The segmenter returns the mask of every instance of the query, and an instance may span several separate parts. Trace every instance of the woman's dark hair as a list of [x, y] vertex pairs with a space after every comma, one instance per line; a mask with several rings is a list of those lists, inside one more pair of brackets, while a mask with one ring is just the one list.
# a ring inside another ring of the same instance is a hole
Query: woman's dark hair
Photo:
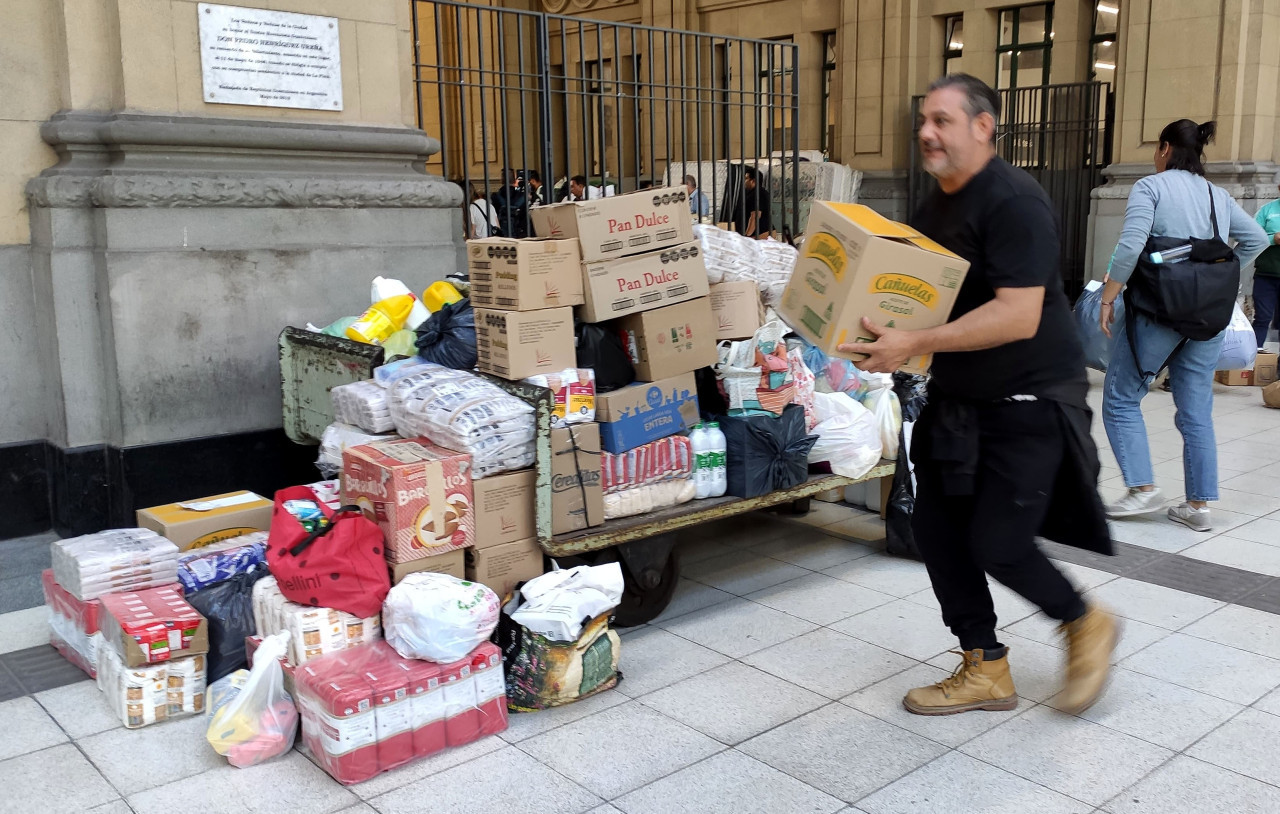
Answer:
[[1204, 176], [1203, 158], [1205, 145], [1212, 141], [1216, 133], [1216, 122], [1211, 121], [1199, 124], [1189, 119], [1180, 119], [1169, 124], [1161, 131], [1159, 141], [1161, 145], [1170, 145], [1171, 151], [1166, 168], [1182, 170]]

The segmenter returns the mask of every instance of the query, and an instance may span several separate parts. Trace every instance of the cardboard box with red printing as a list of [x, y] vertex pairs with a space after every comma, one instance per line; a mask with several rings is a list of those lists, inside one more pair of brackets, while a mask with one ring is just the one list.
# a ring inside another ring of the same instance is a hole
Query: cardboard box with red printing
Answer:
[[687, 190], [682, 186], [660, 189], [650, 189], [622, 195], [531, 208], [529, 213], [537, 235], [556, 239], [577, 238], [580, 244], [583, 260], [587, 263], [651, 251], [694, 240]]
[[471, 304], [476, 307], [523, 311], [578, 305], [583, 303], [580, 249], [577, 239], [555, 240], [489, 238], [467, 242], [467, 253]]
[[709, 292], [709, 285], [701, 246], [695, 241], [666, 249], [613, 261], [589, 262], [583, 265], [585, 303], [580, 309], [581, 317], [588, 322], [599, 322], [706, 296]]
[[207, 621], [183, 597], [180, 587], [175, 584], [134, 592], [111, 593], [101, 596], [102, 610], [101, 621], [103, 640], [117, 652], [126, 666], [137, 667], [207, 653], [209, 648]]
[[393, 564], [405, 563], [469, 546], [474, 538], [474, 516], [472, 507], [471, 455], [440, 448], [423, 439], [398, 439], [348, 448], [343, 453], [342, 495], [344, 504], [357, 504], [382, 530], [385, 536], [387, 560]]
[[717, 360], [716, 330], [710, 302], [706, 297], [631, 315], [618, 320], [618, 329], [632, 360], [638, 381], [652, 382], [694, 371], [699, 368], [714, 365]]

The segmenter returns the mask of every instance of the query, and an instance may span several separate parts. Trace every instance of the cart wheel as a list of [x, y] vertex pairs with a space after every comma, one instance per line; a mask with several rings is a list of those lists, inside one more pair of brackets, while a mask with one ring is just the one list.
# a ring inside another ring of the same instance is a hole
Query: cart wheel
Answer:
[[789, 513], [798, 516], [802, 516], [809, 513], [811, 506], [811, 497], [805, 497], [795, 500], [789, 504]]
[[680, 570], [678, 557], [673, 550], [661, 567], [650, 568], [640, 575], [633, 575], [625, 563], [620, 557], [616, 548], [601, 550], [593, 564], [597, 565], [617, 561], [621, 561], [624, 579], [624, 589], [622, 599], [614, 614], [614, 626], [619, 627], [633, 627], [648, 623], [661, 614], [670, 602], [679, 579]]

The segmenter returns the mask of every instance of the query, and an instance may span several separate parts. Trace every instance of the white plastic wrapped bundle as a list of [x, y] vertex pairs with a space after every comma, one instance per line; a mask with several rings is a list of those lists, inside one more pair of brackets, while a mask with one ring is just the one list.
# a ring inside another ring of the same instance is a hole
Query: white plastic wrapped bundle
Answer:
[[336, 422], [356, 426], [370, 433], [387, 433], [395, 429], [388, 407], [386, 390], [374, 380], [366, 380], [332, 388], [331, 394]]
[[291, 665], [298, 666], [312, 659], [378, 640], [382, 634], [379, 614], [362, 618], [331, 608], [304, 606], [287, 600], [280, 591], [275, 577], [264, 577], [254, 584], [252, 598], [253, 611], [257, 635], [265, 637], [287, 630], [290, 634], [288, 644], [288, 660]]
[[405, 438], [424, 437], [444, 448], [471, 453], [473, 462], [473, 477], [477, 478], [531, 466], [535, 458], [534, 438], [536, 433], [533, 407], [490, 382], [470, 373], [428, 363], [418, 372], [400, 379], [389, 390], [389, 405], [397, 431]]
[[51, 547], [52, 570], [56, 582], [79, 600], [96, 599], [103, 594], [126, 590], [137, 590], [177, 582], [178, 547], [149, 529], [133, 528], [110, 530], [52, 542]]
[[709, 282], [713, 284], [729, 281], [751, 279], [749, 264], [753, 256], [749, 241], [737, 233], [709, 225], [694, 224], [693, 231], [702, 249]]
[[357, 426], [336, 422], [327, 427], [322, 435], [316, 466], [327, 476], [334, 476], [342, 469], [342, 452], [349, 447], [382, 441], [397, 437], [394, 433], [380, 434], [369, 433]]
[[450, 663], [464, 658], [477, 646], [488, 639], [497, 625], [500, 607], [498, 598], [492, 590], [479, 583], [464, 581], [450, 575], [428, 572], [418, 572], [408, 576], [389, 591], [383, 606], [386, 641], [404, 658], [413, 658], [440, 663]]

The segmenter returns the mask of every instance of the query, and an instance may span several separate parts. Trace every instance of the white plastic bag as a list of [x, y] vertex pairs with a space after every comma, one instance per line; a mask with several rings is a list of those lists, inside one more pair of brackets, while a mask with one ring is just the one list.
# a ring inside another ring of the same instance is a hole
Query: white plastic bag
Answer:
[[881, 457], [883, 448], [878, 420], [865, 406], [844, 393], [814, 393], [815, 411], [819, 420], [812, 432], [820, 437], [808, 456], [810, 463], [828, 462], [834, 474], [852, 478], [860, 478], [873, 468]]
[[481, 584], [462, 580], [446, 574], [421, 572], [411, 574], [390, 590], [383, 606], [383, 628], [386, 640], [403, 658], [414, 658], [439, 663], [450, 663], [460, 660], [491, 635], [498, 622], [500, 607], [499, 599], [492, 590]]
[[293, 746], [298, 719], [298, 713], [293, 701], [283, 687], [283, 672], [280, 661], [287, 649], [290, 635], [288, 631], [282, 631], [265, 638], [254, 655], [254, 665], [252, 671], [238, 670], [214, 683], [209, 689], [209, 722], [205, 736], [216, 752], [227, 757], [231, 764], [241, 768], [256, 765], [288, 752]]
[[584, 620], [590, 620], [616, 607], [621, 600], [624, 584], [620, 564], [616, 562], [598, 566], [581, 566], [570, 569], [553, 571], [530, 580], [521, 587], [521, 594], [525, 602], [510, 616], [514, 621], [552, 641], [575, 641], [581, 633]]
[[409, 330], [415, 330], [430, 316], [430, 312], [417, 296], [401, 280], [376, 276], [372, 282], [371, 289], [371, 304], [399, 295], [408, 295], [414, 297], [414, 302], [404, 327]]
[[861, 403], [874, 414], [879, 429], [883, 457], [890, 460], [897, 460], [899, 444], [899, 433], [902, 423], [901, 408], [896, 394], [889, 388], [879, 388], [869, 393]]
[[1237, 301], [1234, 307], [1232, 319], [1225, 331], [1219, 358], [1215, 369], [1220, 371], [1225, 370], [1253, 370], [1256, 360], [1257, 349], [1256, 335], [1250, 322]]

